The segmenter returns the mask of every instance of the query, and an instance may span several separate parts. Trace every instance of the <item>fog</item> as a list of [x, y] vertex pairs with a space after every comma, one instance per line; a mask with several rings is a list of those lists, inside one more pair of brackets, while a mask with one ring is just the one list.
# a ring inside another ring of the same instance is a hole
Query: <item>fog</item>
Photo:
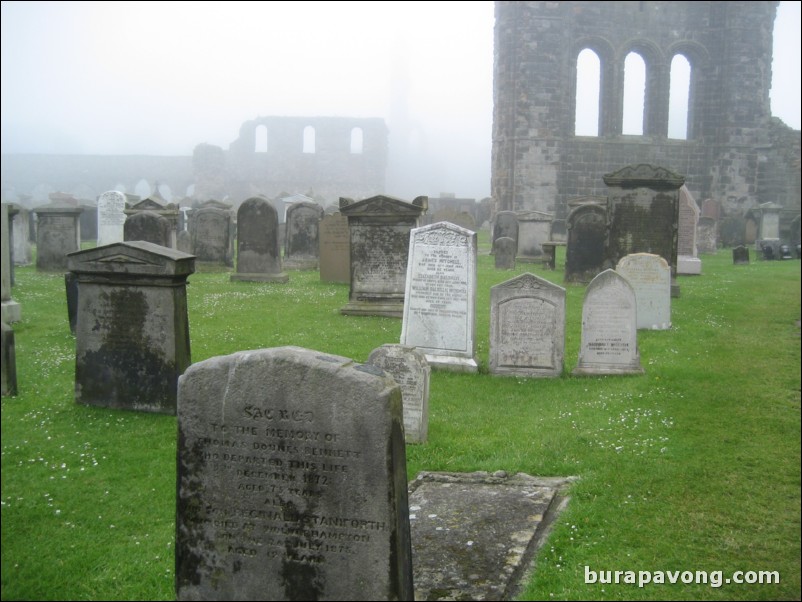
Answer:
[[[494, 2], [10, 2], [2, 1], [2, 153], [191, 155], [196, 145], [207, 142], [228, 149], [243, 122], [262, 116], [383, 117], [390, 129], [391, 161], [400, 130], [418, 132], [416, 161], [405, 167], [412, 190], [394, 190], [388, 177], [388, 193], [398, 196], [452, 192], [461, 197], [481, 198], [490, 195]], [[800, 2], [781, 2], [775, 30], [772, 112], [793, 128], [800, 129]]]

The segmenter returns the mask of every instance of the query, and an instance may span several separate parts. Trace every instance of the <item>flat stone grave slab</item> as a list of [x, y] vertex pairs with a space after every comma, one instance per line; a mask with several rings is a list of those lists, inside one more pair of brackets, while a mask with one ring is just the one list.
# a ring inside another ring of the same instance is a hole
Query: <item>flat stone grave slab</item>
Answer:
[[510, 600], [519, 594], [533, 564], [534, 555], [544, 542], [556, 517], [568, 502], [565, 492], [568, 484], [574, 481], [575, 477], [535, 477], [522, 473], [509, 475], [502, 470], [491, 474], [486, 472], [465, 473], [421, 472], [409, 486], [409, 504], [415, 600]]

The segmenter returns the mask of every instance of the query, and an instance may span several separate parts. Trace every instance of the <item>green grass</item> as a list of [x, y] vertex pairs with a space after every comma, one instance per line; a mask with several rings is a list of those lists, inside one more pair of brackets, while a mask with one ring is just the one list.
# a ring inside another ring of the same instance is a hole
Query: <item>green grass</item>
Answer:
[[[800, 594], [800, 261], [757, 262], [734, 267], [729, 249], [703, 259], [703, 276], [680, 277], [681, 297], [672, 300], [672, 330], [638, 333], [643, 376], [576, 378], [569, 375], [578, 358], [583, 286], [567, 285], [565, 374], [556, 380], [495, 377], [487, 373], [490, 287], [529, 270], [563, 287], [561, 255], [555, 273], [529, 263], [510, 271], [495, 271], [492, 256], [479, 255], [477, 306], [478, 374], [432, 373], [428, 444], [407, 446], [408, 478], [423, 470], [523, 472], [543, 476], [578, 476], [568, 505], [542, 550], [521, 599], [688, 599], [799, 600]], [[19, 396], [2, 399], [2, 600], [173, 599], [176, 418], [76, 405], [73, 398], [74, 342], [69, 332], [62, 274], [43, 274], [28, 266], [17, 270], [13, 298], [21, 304], [23, 320], [15, 325]], [[348, 285], [321, 284], [317, 272], [290, 272], [289, 284], [230, 283], [229, 272], [202, 267], [189, 278], [188, 295], [193, 361], [265, 346], [297, 345], [365, 361], [373, 348], [400, 340], [400, 319], [342, 316], [338, 310], [347, 303]], [[778, 571], [779, 585], [667, 585], [584, 584], [585, 566], [594, 571], [722, 571], [724, 579], [736, 571]]]

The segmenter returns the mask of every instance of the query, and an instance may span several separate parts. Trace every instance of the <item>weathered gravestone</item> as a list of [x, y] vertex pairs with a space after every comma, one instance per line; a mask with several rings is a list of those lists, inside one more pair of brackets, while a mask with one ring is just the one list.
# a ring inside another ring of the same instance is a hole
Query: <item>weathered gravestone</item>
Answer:
[[0, 353], [2, 357], [0, 360], [0, 395], [5, 396], [16, 396], [18, 392], [16, 367], [15, 344], [13, 329], [3, 320], [0, 324], [1, 329], [0, 342]]
[[317, 269], [319, 260], [319, 223], [324, 214], [323, 208], [318, 203], [305, 201], [292, 204], [287, 211], [286, 222], [285, 244], [284, 267], [302, 270], [309, 269]]
[[38, 207], [34, 210], [37, 216], [37, 253], [36, 266], [38, 270], [47, 271], [63, 271], [67, 265], [67, 254], [80, 250], [80, 232], [79, 217], [82, 209], [74, 206], [51, 204]]
[[608, 269], [596, 276], [587, 287], [583, 301], [581, 342], [578, 363], [572, 374], [581, 376], [591, 375], [643, 374], [637, 343], [637, 304], [633, 288], [625, 278], [612, 269]]
[[477, 233], [446, 222], [440, 222], [412, 230], [409, 241], [409, 255], [401, 337], [401, 344], [416, 347], [423, 352], [432, 367], [455, 371], [476, 372], [478, 367], [475, 357], [475, 306], [477, 270]]
[[559, 377], [562, 373], [564, 364], [566, 290], [532, 274], [526, 273], [491, 288], [490, 317], [490, 340], [489, 367], [492, 374], [532, 377]]
[[495, 269], [515, 269], [515, 258], [517, 250], [517, 243], [513, 238], [507, 237], [499, 237], [493, 243], [493, 253], [495, 257]]
[[[173, 203], [169, 203], [156, 192], [149, 197], [141, 200], [128, 199], [129, 208], [125, 210], [127, 217], [124, 229], [127, 229], [129, 220], [135, 215], [141, 212], [152, 212], [163, 218], [167, 221], [167, 233], [168, 243], [161, 246], [166, 246], [174, 249], [177, 248], [177, 240], [178, 226], [181, 213], [177, 205]], [[124, 232], [125, 240], [136, 240], [138, 239], [129, 238], [127, 232]], [[163, 244], [155, 240], [150, 240], [158, 244]]]
[[290, 279], [283, 271], [278, 236], [278, 216], [276, 210], [266, 198], [254, 197], [242, 202], [237, 213], [237, 263], [236, 272], [229, 277], [233, 281], [246, 281], [286, 283]]
[[754, 213], [759, 221], [758, 228], [757, 237], [755, 241], [756, 249], [763, 252], [759, 257], [766, 259], [780, 259], [780, 253], [781, 238], [780, 233], [780, 213], [782, 206], [769, 202], [761, 204], [758, 208], [754, 209]]
[[605, 267], [614, 268], [622, 257], [635, 253], [651, 253], [662, 256], [671, 268], [672, 296], [679, 297], [679, 287], [676, 283], [677, 264], [678, 216], [679, 190], [685, 181], [684, 177], [661, 167], [647, 164], [625, 166], [616, 172], [604, 175], [603, 179], [608, 188], [607, 218], [608, 224], [605, 254]]
[[535, 211], [518, 211], [516, 215], [518, 226], [518, 239], [517, 260], [527, 262], [535, 262], [540, 260], [543, 254], [542, 243], [550, 241], [551, 227], [554, 214]]
[[410, 238], [410, 231], [418, 226], [420, 218], [427, 208], [428, 198], [424, 196], [418, 197], [410, 203], [389, 196], [379, 195], [356, 202], [346, 198], [340, 198], [340, 211], [348, 219], [350, 239], [350, 287], [348, 304], [341, 309], [341, 313], [347, 315], [372, 315], [392, 317], [402, 317], [404, 309], [404, 298]]
[[6, 204], [0, 204], [0, 232], [2, 232], [0, 239], [0, 289], [1, 293], [0, 302], [0, 319], [5, 323], [10, 324], [21, 320], [21, 311], [19, 303], [13, 300], [11, 296], [12, 281], [11, 278], [12, 272], [11, 243], [9, 234], [10, 230], [10, 225], [8, 215], [9, 206]]
[[377, 366], [392, 376], [396, 383], [401, 387], [403, 404], [403, 413], [405, 432], [405, 442], [410, 443], [426, 443], [428, 435], [428, 408], [430, 368], [424, 354], [416, 349], [408, 346], [389, 344], [385, 344], [371, 352], [368, 358], [368, 363]]
[[[19, 266], [30, 265], [32, 261], [32, 247], [30, 238], [31, 216], [31, 211], [25, 208], [15, 204], [9, 204], [9, 217], [12, 217], [10, 226], [12, 233], [11, 237], [12, 248], [11, 259], [13, 264]], [[16, 215], [11, 215], [16, 209]]]
[[697, 226], [697, 249], [700, 254], [715, 254], [718, 250], [718, 222], [713, 218], [703, 216], [699, 218]]
[[564, 281], [571, 283], [587, 283], [603, 270], [606, 235], [606, 207], [598, 202], [588, 201], [574, 206], [567, 219], [567, 229], [566, 258], [564, 276]]
[[747, 265], [750, 263], [749, 254], [749, 248], [742, 245], [738, 245], [740, 246], [733, 248], [732, 252], [733, 258], [733, 263], [736, 265]]
[[233, 216], [230, 210], [212, 206], [207, 206], [193, 211], [190, 223], [190, 234], [192, 254], [196, 256], [196, 261], [211, 263], [230, 267], [234, 265], [234, 248], [235, 228]]
[[102, 246], [108, 244], [124, 241], [124, 226], [126, 219], [125, 208], [126, 210], [126, 197], [122, 192], [114, 191], [107, 191], [99, 196], [97, 206], [97, 217], [98, 223], [97, 246]]
[[511, 238], [515, 241], [516, 253], [517, 253], [518, 238], [519, 228], [516, 213], [512, 211], [499, 211], [495, 217], [493, 227], [493, 241], [503, 237]]
[[693, 275], [701, 274], [702, 262], [698, 257], [697, 238], [697, 232], [700, 210], [694, 198], [686, 186], [682, 185], [679, 190], [678, 219], [677, 258], [677, 268], [678, 274]]
[[671, 328], [671, 297], [670, 270], [665, 260], [657, 255], [645, 253], [638, 253], [625, 256], [617, 264], [616, 271], [627, 279], [635, 292], [637, 307], [637, 329], [666, 330]]
[[391, 377], [375, 367], [295, 346], [234, 353], [193, 364], [180, 379], [178, 407], [178, 454], [176, 538], [176, 586], [178, 600], [411, 600], [413, 595], [404, 434], [401, 390]]
[[335, 283], [350, 283], [350, 238], [347, 218], [338, 212], [324, 216], [319, 225], [319, 268], [321, 281]]
[[154, 211], [146, 210], [140, 210], [127, 216], [124, 226], [124, 242], [142, 241], [147, 242], [168, 248], [173, 248], [173, 234], [170, 222], [167, 218]]
[[78, 280], [77, 275], [73, 272], [65, 272], [65, 286], [66, 300], [68, 315], [69, 326], [71, 334], [75, 335], [77, 323], [78, 305]]
[[178, 377], [191, 364], [186, 292], [186, 278], [194, 272], [194, 256], [141, 240], [112, 244], [73, 253], [68, 256], [68, 268], [78, 278], [78, 305], [76, 335], [75, 400], [82, 404], [160, 413], [175, 414]]

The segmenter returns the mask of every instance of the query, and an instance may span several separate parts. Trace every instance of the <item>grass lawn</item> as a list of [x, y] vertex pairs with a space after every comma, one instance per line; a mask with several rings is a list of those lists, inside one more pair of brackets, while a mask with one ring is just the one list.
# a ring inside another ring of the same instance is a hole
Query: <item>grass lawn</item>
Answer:
[[[480, 245], [476, 310], [479, 374], [432, 373], [428, 444], [407, 446], [408, 478], [422, 471], [509, 471], [545, 476], [577, 476], [570, 502], [540, 554], [522, 600], [799, 600], [800, 595], [800, 261], [773, 261], [734, 266], [729, 248], [703, 258], [703, 275], [680, 277], [681, 296], [672, 300], [672, 330], [638, 332], [643, 376], [571, 377], [578, 358], [584, 286], [567, 285], [565, 372], [561, 378], [536, 380], [487, 374], [490, 287], [527, 271], [562, 286], [563, 254], [553, 272], [525, 263], [509, 271], [496, 271], [484, 243]], [[23, 320], [14, 325], [19, 395], [2, 399], [2, 600], [174, 600], [175, 417], [80, 406], [74, 402], [74, 340], [69, 331], [63, 274], [40, 274], [32, 267], [17, 268], [13, 298], [21, 304]], [[390, 318], [343, 316], [338, 310], [348, 302], [348, 285], [320, 283], [318, 272], [289, 272], [289, 284], [229, 282], [229, 271], [200, 266], [187, 285], [193, 361], [249, 349], [295, 345], [365, 361], [373, 348], [400, 340], [401, 320]], [[732, 583], [631, 584], [585, 583], [586, 574], [606, 576], [606, 571], [704, 571]], [[739, 579], [772, 579], [774, 583], [734, 583]]]

